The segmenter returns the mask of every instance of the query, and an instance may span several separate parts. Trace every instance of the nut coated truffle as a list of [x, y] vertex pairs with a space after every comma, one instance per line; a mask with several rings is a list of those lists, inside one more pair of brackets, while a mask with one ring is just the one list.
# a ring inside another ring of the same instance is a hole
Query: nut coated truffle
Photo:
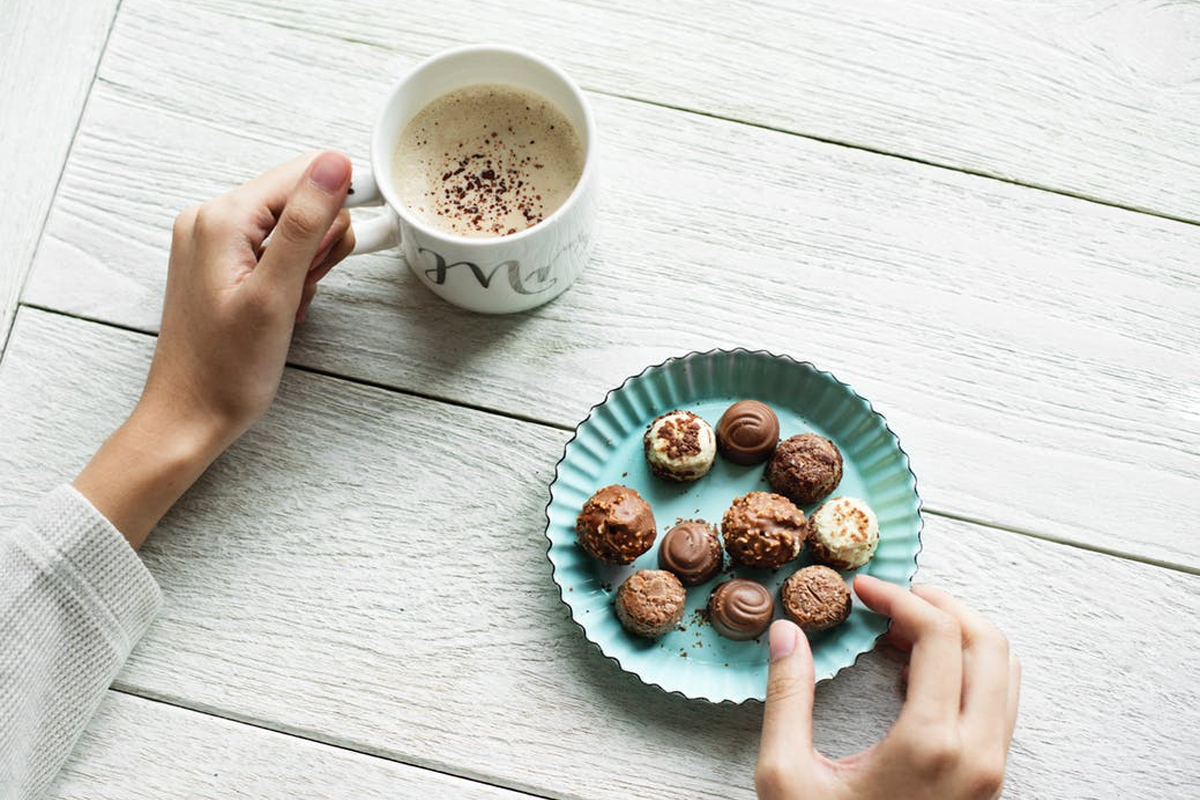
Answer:
[[726, 549], [733, 560], [750, 567], [759, 568], [776, 568], [796, 558], [799, 554], [807, 535], [807, 524], [803, 513], [785, 497], [767, 492], [752, 492], [734, 500], [723, 516], [722, 527]]
[[822, 504], [809, 518], [809, 543], [813, 557], [820, 563], [841, 571], [856, 569], [868, 563], [875, 553], [879, 540], [879, 525], [875, 514], [864, 501], [851, 497], [834, 497]]
[[807, 632], [821, 631], [837, 626], [847, 619], [851, 611], [852, 603], [849, 591], [841, 576], [833, 569], [818, 565], [801, 569], [788, 578], [781, 588], [781, 599], [784, 613], [803, 630]]
[[744, 400], [733, 404], [724, 413], [717, 424], [716, 435], [718, 450], [725, 458], [734, 463], [745, 466], [761, 463], [769, 457], [779, 442], [780, 426], [776, 414], [764, 403], [753, 400]]
[[719, 584], [711, 594], [708, 605], [709, 621], [720, 635], [730, 639], [742, 641], [753, 639], [761, 635], [770, 625], [774, 612], [774, 604], [770, 591], [759, 582], [742, 579], [735, 579]]
[[712, 467], [716, 453], [716, 437], [710, 425], [700, 417], [692, 412], [675, 410], [654, 418], [643, 438], [645, 456], [653, 474], [659, 478], [680, 482], [694, 481], [704, 476]]
[[579, 544], [590, 556], [607, 563], [620, 565], [629, 564], [653, 545], [656, 537], [656, 525], [650, 506], [634, 489], [619, 485], [611, 485], [601, 489], [586, 501], [577, 519], [576, 531]]
[[662, 539], [659, 550], [659, 567], [675, 574], [685, 586], [694, 586], [708, 581], [719, 572], [723, 564], [723, 552], [715, 527], [702, 520], [691, 520], [681, 522], [669, 530]]
[[779, 444], [768, 464], [766, 474], [771, 488], [799, 505], [808, 505], [817, 502], [830, 494], [841, 481], [843, 473], [843, 462], [840, 450], [829, 440], [816, 434], [808, 433], [791, 437]]
[[684, 614], [686, 603], [685, 589], [676, 576], [669, 572], [661, 570], [639, 570], [629, 577], [619, 588], [616, 595], [615, 608], [619, 621], [626, 630], [639, 636], [654, 638], [662, 636], [680, 623]]

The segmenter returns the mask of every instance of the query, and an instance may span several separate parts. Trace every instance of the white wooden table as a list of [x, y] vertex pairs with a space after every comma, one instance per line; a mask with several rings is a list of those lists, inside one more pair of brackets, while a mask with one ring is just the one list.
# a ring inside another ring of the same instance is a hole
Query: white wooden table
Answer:
[[[116, 682], [53, 791], [56, 797], [749, 798], [761, 706], [712, 706], [664, 695], [623, 674], [582, 639], [551, 586], [542, 533], [546, 485], [571, 427], [607, 389], [647, 364], [694, 349], [737, 345], [792, 353], [835, 371], [882, 409], [910, 452], [927, 506], [920, 580], [947, 586], [1002, 624], [1026, 666], [1007, 794], [1019, 798], [1198, 798], [1200, 782], [1200, 3], [1088, 0], [1060, 4], [986, 0], [743, 2], [700, 0], [675, 9], [636, 0], [369, 3], [352, 0], [5, 0], [0, 5], [0, 348], [0, 525], [14, 525], [38, 495], [73, 475], [134, 403], [153, 346], [173, 214], [305, 148], [335, 146], [365, 160], [369, 125], [391, 79], [424, 55], [458, 43], [495, 40], [532, 48], [563, 65], [589, 91], [602, 133], [605, 188], [597, 255], [588, 273], [559, 301], [523, 317], [485, 318], [453, 310], [422, 289], [391, 253], [347, 261], [330, 276], [295, 344], [279, 400], [267, 419], [226, 454], [161, 525], [142, 552], [165, 593], [165, 609]], [[818, 744], [835, 756], [861, 748], [884, 732], [899, 705], [896, 655], [877, 651], [817, 690]], [[416, 560], [408, 542], [432, 537], [442, 545]], [[669, 286], [683, 298], [660, 306], [653, 295]]]

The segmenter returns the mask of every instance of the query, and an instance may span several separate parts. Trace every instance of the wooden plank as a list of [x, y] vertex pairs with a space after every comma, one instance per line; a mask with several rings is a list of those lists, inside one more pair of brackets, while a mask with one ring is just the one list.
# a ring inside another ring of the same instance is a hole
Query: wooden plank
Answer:
[[38, 0], [6, 0], [0, 4], [0, 154], [4, 154], [4, 189], [0, 193], [0, 296], [0, 355], [4, 349], [15, 309], [79, 119], [119, 0], [82, 0], [71, 4], [69, 14], [59, 5]]
[[[812, 360], [849, 381], [886, 413], [912, 454], [926, 501], [937, 510], [1144, 557], [1200, 568], [1200, 538], [1177, 535], [1200, 514], [1200, 426], [1193, 401], [1200, 376], [1200, 280], [1200, 228], [759, 129], [594, 95], [604, 142], [605, 190], [595, 263], [575, 288], [546, 308], [522, 317], [493, 319], [458, 312], [430, 296], [392, 256], [349, 261], [331, 276], [292, 353], [295, 363], [569, 426], [623, 378], [666, 357], [713, 346], [764, 348]], [[371, 117], [385, 90], [378, 76], [397, 73], [412, 63], [383, 50], [153, 0], [131, 0], [121, 16], [26, 297], [39, 304], [150, 331], [157, 326], [171, 220], [178, 208], [218, 192], [303, 147], [337, 144], [362, 155]]]
[[177, 798], [226, 797], [330, 798], [334, 797], [383, 798], [407, 797], [434, 800], [521, 800], [530, 796], [372, 757], [117, 692], [109, 692], [49, 793], [50, 799], [125, 800], [131, 797]]
[[[688, 702], [643, 686], [597, 654], [571, 623], [550, 582], [542, 533], [546, 486], [567, 432], [289, 369], [272, 414], [215, 465], [152, 536], [143, 552], [166, 595], [162, 614], [118, 680], [119, 688], [366, 752], [551, 796], [748, 798], [761, 709]], [[1010, 776], [1013, 797], [1188, 796], [1196, 778], [1191, 756], [1200, 746], [1200, 578], [933, 516], [926, 527], [921, 579], [950, 588], [1003, 624], [1026, 666], [1024, 698]], [[133, 403], [153, 345], [149, 337], [25, 309], [0, 377], [0, 483], [0, 524], [11, 524], [40, 493], [70, 474]], [[819, 689], [817, 735], [824, 750], [840, 755], [867, 745], [881, 734], [898, 708], [898, 662], [878, 652]]]
[[1200, 184], [1200, 87], [1200, 7], [1189, 3], [1093, 0], [1065, 4], [985, 0], [931, 0], [883, 4], [869, 0], [808, 0], [804, 3], [700, 0], [683, 8], [629, 0], [516, 0], [499, 5], [467, 1], [387, 3], [366, 13], [346, 0], [199, 0], [229, 15], [368, 44], [412, 58], [455, 44], [498, 41], [526, 46], [561, 63], [589, 88], [706, 112], [1200, 221], [1197, 188]]

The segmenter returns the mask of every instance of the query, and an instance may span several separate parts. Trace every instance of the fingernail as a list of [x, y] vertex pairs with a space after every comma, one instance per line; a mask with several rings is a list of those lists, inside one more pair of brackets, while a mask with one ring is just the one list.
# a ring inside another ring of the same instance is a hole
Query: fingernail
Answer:
[[313, 163], [310, 173], [310, 181], [324, 192], [331, 194], [338, 192], [349, 182], [351, 169], [350, 161], [344, 155], [334, 152], [326, 152], [318, 156]]
[[797, 638], [800, 634], [799, 628], [793, 624], [784, 620], [776, 620], [772, 625], [769, 632], [769, 657], [771, 662], [790, 656], [795, 650], [798, 643]]

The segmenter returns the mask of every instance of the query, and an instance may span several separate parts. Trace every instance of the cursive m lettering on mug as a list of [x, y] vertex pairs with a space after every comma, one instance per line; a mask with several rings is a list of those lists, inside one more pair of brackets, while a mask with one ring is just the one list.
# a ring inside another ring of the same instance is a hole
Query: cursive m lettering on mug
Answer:
[[[449, 270], [460, 266], [469, 268], [480, 285], [487, 290], [496, 273], [502, 269], [507, 269], [507, 277], [511, 288], [519, 294], [528, 295], [536, 294], [550, 290], [557, 281], [557, 277], [549, 277], [549, 266], [534, 270], [526, 280], [522, 278], [520, 264], [516, 259], [503, 261], [486, 271], [477, 264], [469, 261], [459, 261], [448, 264], [443, 256], [432, 250], [423, 247], [418, 249], [419, 253], [428, 254], [435, 259], [436, 265], [424, 271], [425, 276], [436, 285], [444, 285]], [[529, 278], [541, 285], [540, 288], [526, 288], [526, 282]]]

